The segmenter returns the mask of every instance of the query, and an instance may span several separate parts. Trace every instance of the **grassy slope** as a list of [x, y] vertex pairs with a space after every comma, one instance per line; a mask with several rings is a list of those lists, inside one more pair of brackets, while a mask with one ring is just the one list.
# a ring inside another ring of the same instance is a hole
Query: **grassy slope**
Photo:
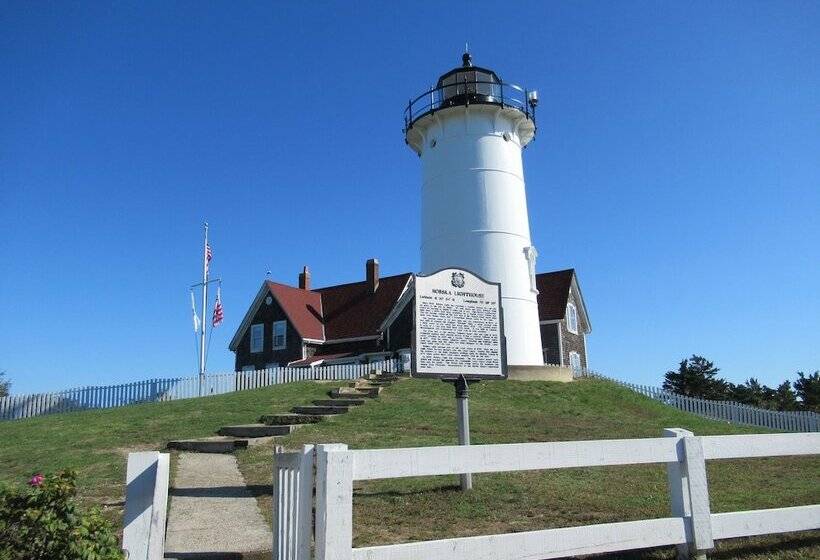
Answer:
[[[357, 484], [354, 499], [354, 534], [356, 546], [628, 520], [669, 515], [664, 466], [652, 465], [477, 475], [474, 492], [467, 494], [456, 491], [456, 477], [434, 477], [377, 481]], [[756, 431], [706, 420], [674, 410], [606, 382], [587, 380], [571, 384], [506, 382], [484, 383], [471, 388], [471, 431], [473, 444], [660, 436], [663, 427], [682, 427], [701, 435]], [[345, 442], [353, 448], [404, 447], [455, 444], [455, 413], [452, 387], [437, 381], [403, 381], [384, 391], [381, 398], [332, 421], [300, 429], [281, 443], [293, 449], [304, 443]], [[713, 512], [820, 503], [820, 458], [783, 458], [709, 462], [709, 476]], [[722, 546], [724, 558], [820, 558], [820, 535], [805, 533], [781, 543], [782, 538], [735, 541]], [[259, 447], [240, 453], [240, 466], [250, 484], [271, 484], [270, 448]], [[270, 497], [262, 497], [263, 512], [270, 517]], [[655, 551], [645, 557], [668, 558], [668, 551]], [[765, 547], [779, 544], [771, 554]]]
[[[354, 500], [356, 544], [383, 543], [461, 535], [514, 531], [667, 515], [665, 476], [662, 466], [564, 470], [475, 476], [476, 491], [466, 495], [454, 490], [455, 477], [377, 481], [358, 486]], [[79, 492], [86, 501], [106, 505], [110, 517], [120, 520], [126, 452], [162, 448], [168, 439], [210, 435], [222, 425], [255, 421], [261, 413], [283, 411], [326, 394], [328, 384], [298, 383], [208, 398], [77, 413], [0, 423], [0, 480], [19, 482], [32, 473], [70, 467], [79, 471]], [[663, 427], [685, 427], [699, 434], [752, 432], [681, 413], [604, 382], [587, 381], [566, 385], [532, 382], [483, 383], [471, 389], [472, 442], [488, 443], [658, 436]], [[439, 382], [412, 380], [395, 385], [365, 407], [322, 424], [303, 428], [283, 441], [288, 447], [317, 442], [345, 442], [355, 448], [455, 444], [455, 419], [452, 387]], [[710, 464], [710, 481], [715, 511], [820, 503], [820, 459], [765, 459]], [[725, 545], [718, 558], [790, 559], [820, 557], [820, 536], [805, 533], [797, 537], [756, 540], [752, 549], [745, 540]], [[270, 447], [259, 447], [239, 454], [241, 468], [250, 484], [271, 484]], [[269, 514], [270, 497], [263, 497], [265, 515]]]
[[63, 468], [72, 468], [78, 471], [78, 491], [83, 500], [104, 506], [108, 515], [120, 523], [127, 452], [143, 450], [162, 450], [169, 439], [208, 436], [223, 425], [255, 422], [262, 413], [302, 404], [306, 399], [322, 397], [327, 390], [327, 385], [312, 383], [296, 383], [199, 399], [190, 399], [166, 403], [135, 405], [119, 409], [78, 412], [16, 421], [0, 422], [0, 480], [18, 484], [34, 472], [51, 472]]

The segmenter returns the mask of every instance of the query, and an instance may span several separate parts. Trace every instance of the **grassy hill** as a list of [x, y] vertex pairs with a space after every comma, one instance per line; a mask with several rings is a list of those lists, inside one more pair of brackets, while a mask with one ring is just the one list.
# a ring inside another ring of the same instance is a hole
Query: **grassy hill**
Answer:
[[[356, 486], [354, 500], [355, 545], [385, 543], [668, 516], [664, 466], [650, 465], [475, 475], [475, 490], [467, 494], [456, 491], [456, 477], [434, 477], [367, 482]], [[169, 439], [210, 435], [222, 425], [254, 422], [262, 413], [280, 412], [323, 396], [332, 385], [307, 382], [206, 398], [75, 413], [0, 423], [0, 480], [20, 482], [31, 473], [69, 467], [79, 471], [79, 490], [83, 500], [103, 505], [112, 518], [121, 516], [126, 453], [133, 450], [161, 449]], [[488, 382], [471, 387], [471, 431], [474, 444], [660, 436], [663, 427], [684, 427], [699, 435], [759, 432], [707, 420], [672, 409], [604, 381], [586, 380], [566, 385], [542, 382]], [[321, 424], [304, 427], [278, 442], [294, 449], [304, 443], [343, 442], [354, 448], [422, 446], [456, 443], [453, 387], [436, 381], [405, 380], [384, 391], [378, 400]], [[709, 473], [713, 512], [820, 503], [820, 457], [710, 462]], [[794, 559], [820, 558], [820, 532], [781, 537], [736, 541], [722, 546], [716, 558]], [[249, 484], [271, 485], [271, 446], [260, 446], [238, 453], [240, 466]], [[263, 513], [270, 517], [270, 495], [262, 495]], [[668, 552], [654, 552], [634, 557], [669, 558]]]
[[[669, 516], [665, 468], [662, 464], [475, 475], [473, 492], [458, 492], [456, 476], [431, 477], [358, 482], [354, 492], [354, 544], [359, 546], [631, 520]], [[477, 444], [641, 437], [659, 437], [665, 427], [687, 428], [698, 435], [760, 432], [708, 420], [670, 408], [605, 381], [585, 380], [569, 384], [538, 382], [488, 382], [472, 386], [470, 403], [472, 443]], [[452, 386], [432, 380], [405, 380], [386, 390], [379, 399], [323, 424], [307, 426], [278, 442], [294, 449], [305, 443], [346, 443], [353, 448], [413, 447], [456, 443], [456, 418]], [[820, 458], [776, 458], [708, 463], [713, 512], [820, 503]], [[820, 558], [820, 532], [790, 537], [735, 541], [722, 547], [721, 558]], [[271, 485], [271, 449], [259, 447], [239, 453], [240, 467], [250, 484]], [[624, 557], [670, 558], [668, 550]], [[261, 496], [263, 514], [270, 516], [270, 496]]]
[[109, 516], [120, 522], [124, 492], [126, 458], [129, 451], [162, 450], [170, 439], [212, 435], [222, 425], [254, 422], [265, 411], [288, 408], [303, 403], [307, 398], [323, 398], [328, 387], [321, 384], [306, 382], [289, 384], [204, 398], [136, 405], [115, 409], [75, 412], [21, 420], [0, 422], [0, 481], [21, 482], [35, 472], [52, 472], [62, 468], [72, 468], [78, 471], [78, 492], [83, 501], [102, 505]]

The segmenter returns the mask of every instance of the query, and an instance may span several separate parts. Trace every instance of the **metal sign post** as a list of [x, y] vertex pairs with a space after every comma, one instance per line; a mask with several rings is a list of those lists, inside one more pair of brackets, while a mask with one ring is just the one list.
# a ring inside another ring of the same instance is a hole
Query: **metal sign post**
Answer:
[[[469, 408], [469, 383], [463, 375], [453, 381], [457, 406], [458, 440], [459, 445], [470, 445]], [[472, 489], [472, 473], [460, 473], [460, 486], [462, 491], [467, 491]]]
[[[486, 281], [466, 269], [450, 268], [425, 276], [414, 276], [414, 327], [411, 346], [411, 376], [416, 377], [429, 377], [441, 379], [454, 385], [457, 411], [459, 445], [470, 445], [469, 422], [469, 384], [485, 379], [507, 379], [506, 344], [504, 334], [500, 284]], [[462, 491], [472, 490], [472, 473], [460, 473], [460, 486]]]

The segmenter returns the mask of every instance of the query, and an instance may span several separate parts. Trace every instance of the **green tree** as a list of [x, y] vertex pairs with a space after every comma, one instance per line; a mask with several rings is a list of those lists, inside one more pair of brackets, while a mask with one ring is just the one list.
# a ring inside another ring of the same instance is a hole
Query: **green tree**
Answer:
[[9, 392], [10, 384], [11, 384], [9, 380], [5, 378], [7, 373], [3, 370], [0, 374], [0, 397], [8, 396]]
[[716, 376], [720, 368], [715, 367], [714, 363], [701, 356], [693, 354], [690, 358], [681, 360], [677, 371], [668, 371], [665, 375], [663, 386], [665, 390], [683, 395], [709, 399], [722, 399], [726, 397], [727, 383]]
[[750, 378], [742, 384], [737, 385], [727, 384], [727, 395], [729, 399], [748, 405], [758, 407], [769, 408], [771, 407], [766, 405], [773, 401], [774, 391], [767, 386], [763, 385], [755, 378]]
[[801, 402], [803, 408], [809, 410], [820, 412], [820, 371], [816, 371], [812, 374], [807, 376], [802, 372], [797, 372], [798, 378], [794, 383], [794, 390]]
[[797, 396], [790, 383], [787, 379], [773, 391], [773, 400], [775, 409], [781, 411], [793, 411], [798, 409]]

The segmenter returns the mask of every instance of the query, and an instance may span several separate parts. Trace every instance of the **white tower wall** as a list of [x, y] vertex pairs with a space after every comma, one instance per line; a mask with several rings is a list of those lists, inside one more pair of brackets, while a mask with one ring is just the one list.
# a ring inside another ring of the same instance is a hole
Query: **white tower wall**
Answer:
[[522, 160], [522, 147], [533, 138], [534, 124], [520, 111], [495, 105], [476, 104], [442, 109], [415, 122], [407, 134], [408, 142], [420, 155], [423, 167], [421, 264], [422, 274], [429, 274], [445, 267], [463, 267], [488, 280], [501, 283], [508, 362], [513, 365], [541, 365], [543, 360], [535, 286], [528, 255], [531, 244]]

